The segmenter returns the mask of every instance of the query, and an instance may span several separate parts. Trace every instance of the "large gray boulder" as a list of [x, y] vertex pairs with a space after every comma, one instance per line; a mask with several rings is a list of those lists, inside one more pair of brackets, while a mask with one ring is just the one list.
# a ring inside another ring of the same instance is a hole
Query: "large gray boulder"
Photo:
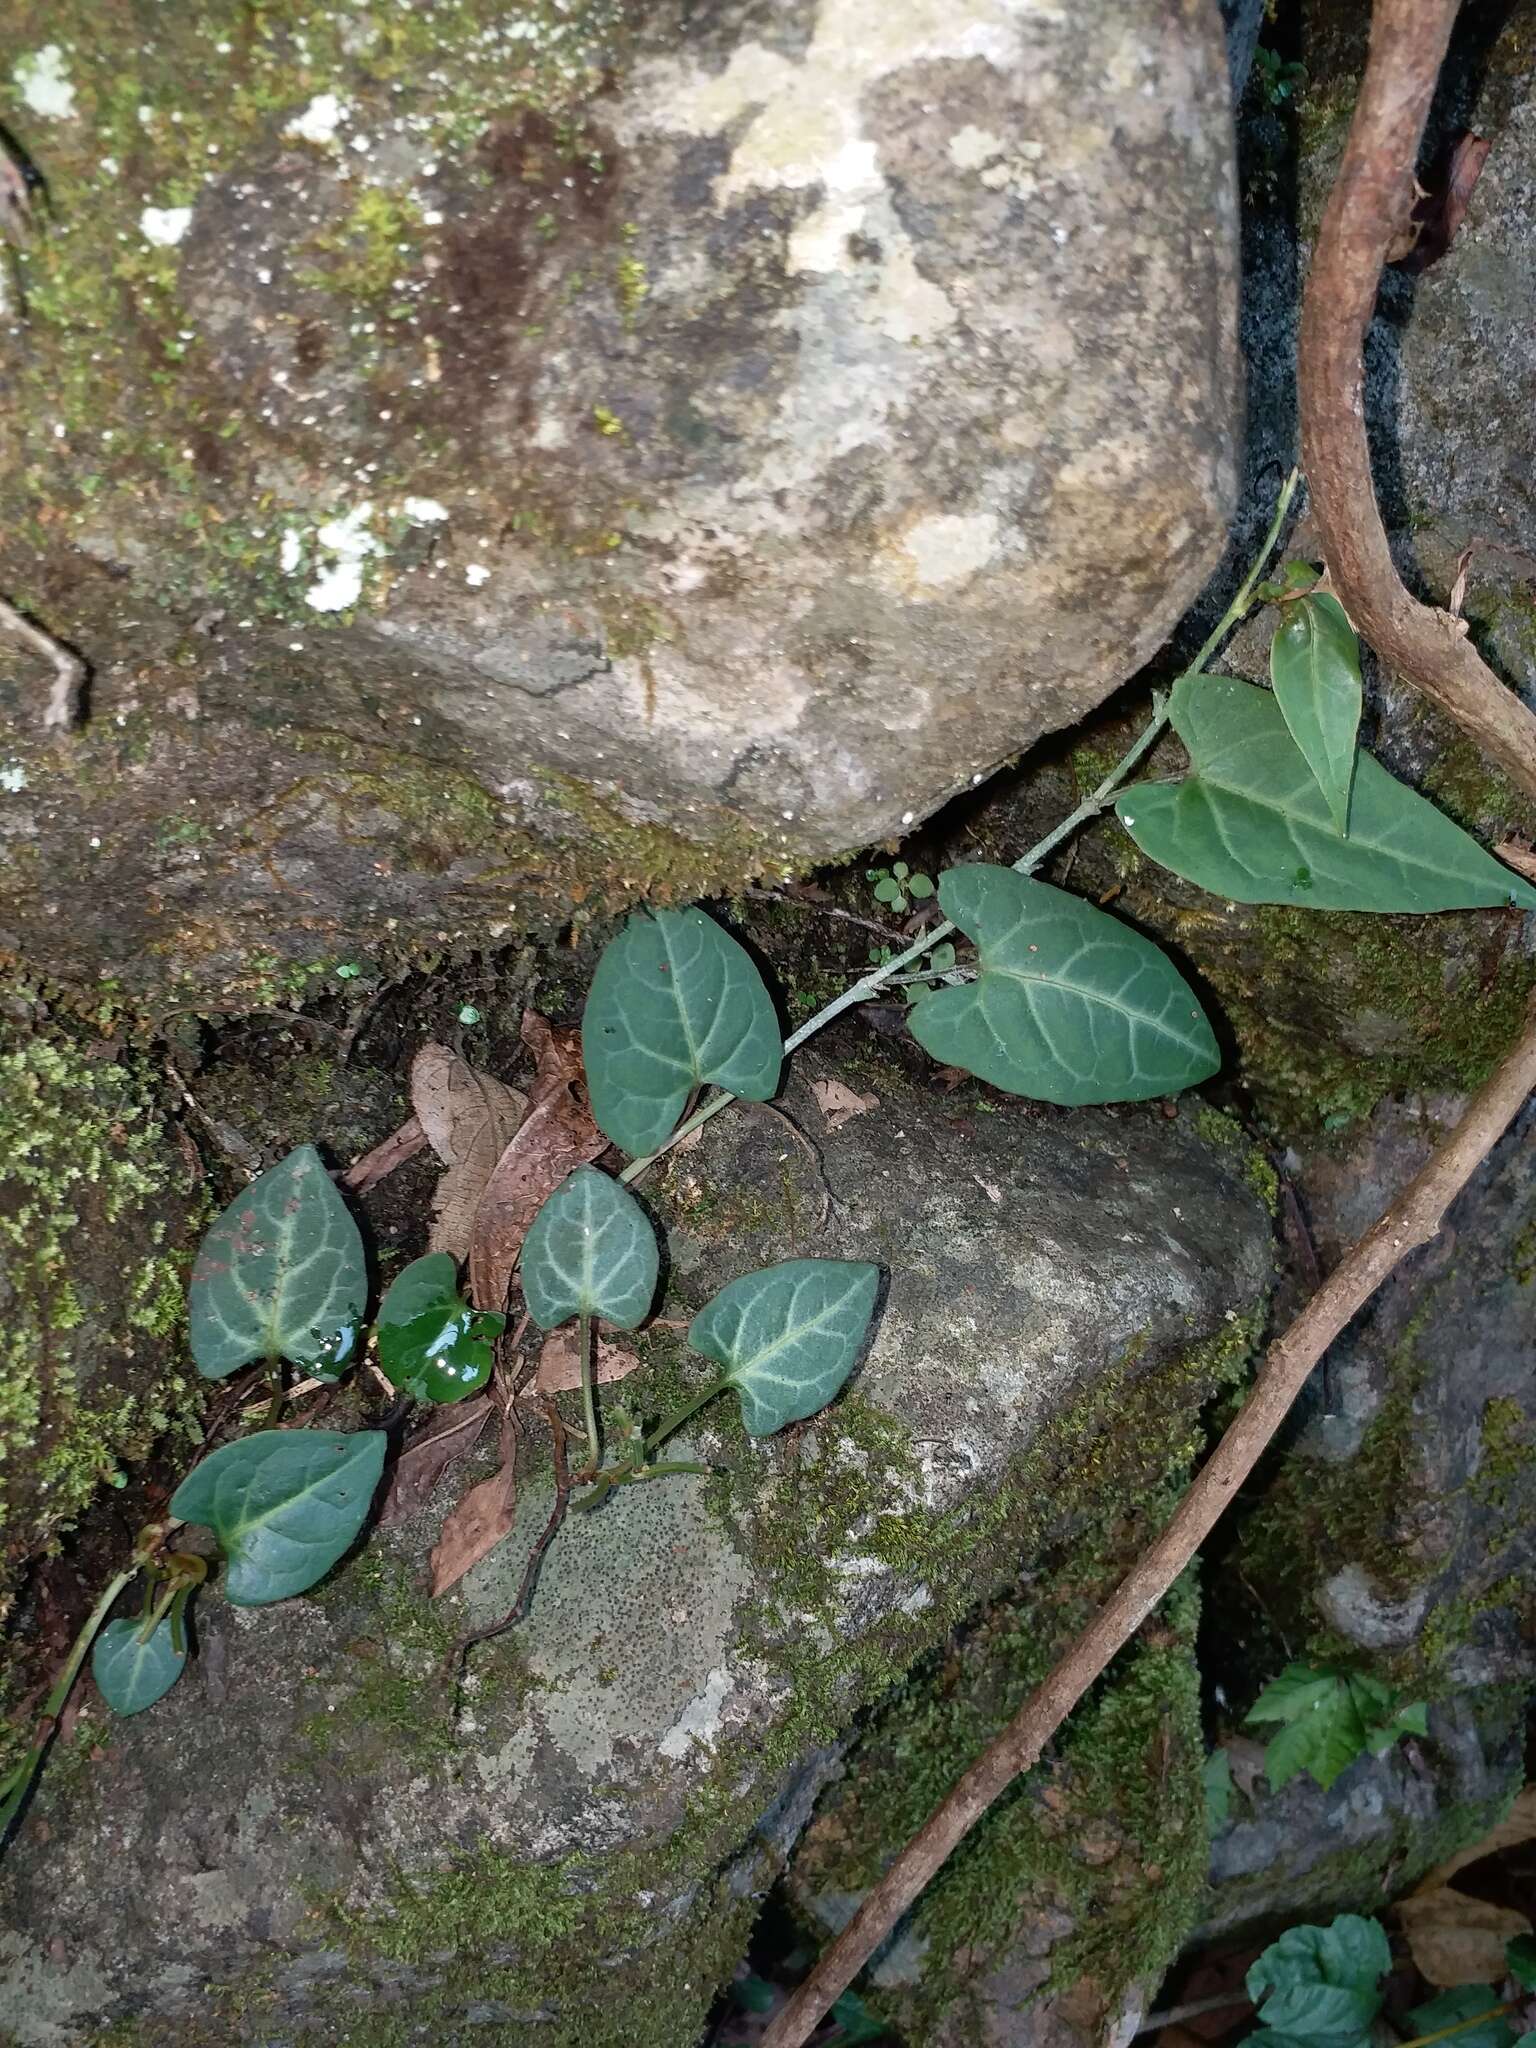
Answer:
[[[573, 1516], [548, 1557], [527, 1624], [479, 1650], [457, 1707], [441, 1676], [448, 1642], [508, 1608], [549, 1501], [548, 1472], [525, 1473], [517, 1530], [434, 1609], [420, 1580], [445, 1500], [370, 1542], [315, 1595], [259, 1611], [203, 1601], [198, 1662], [163, 1706], [124, 1724], [89, 1716], [7, 1862], [0, 1895], [0, 2006], [20, 2048], [59, 2048], [106, 2019], [125, 2023], [115, 2040], [188, 2048], [211, 2031], [244, 2042], [477, 2039], [482, 2024], [514, 2025], [531, 2048], [691, 2048], [713, 1994], [741, 1952], [755, 1900], [798, 1832], [858, 1709], [889, 1691], [966, 1613], [1024, 1575], [1025, 1628], [1059, 1627], [1057, 1585], [1087, 1527], [1125, 1520], [1187, 1458], [1203, 1400], [1238, 1368], [1270, 1263], [1270, 1220], [1236, 1150], [1209, 1145], [1190, 1110], [1059, 1113], [966, 1092], [940, 1097], [879, 1069], [878, 1106], [831, 1131], [809, 1093], [810, 1066], [785, 1097], [802, 1138], [766, 1109], [723, 1117], [654, 1191], [668, 1219], [674, 1315], [742, 1271], [794, 1250], [877, 1259], [889, 1270], [889, 1291], [870, 1356], [833, 1410], [783, 1439], [753, 1445], [725, 1403], [703, 1412], [691, 1448], [719, 1471], [624, 1491], [596, 1516]], [[627, 1390], [653, 1414], [697, 1375], [660, 1331]], [[1157, 1708], [1136, 1740], [1156, 1744]]]
[[[1221, 17], [1213, 0], [1060, 8], [1008, 0], [792, 0], [792, 4], [562, 9], [484, 3], [386, 30], [363, 18], [334, 40], [271, 32], [253, 54], [124, 32], [96, 8], [12, 54], [5, 116], [48, 177], [62, 226], [21, 263], [29, 321], [14, 334], [8, 583], [95, 664], [91, 728], [62, 752], [30, 745], [45, 672], [23, 653], [7, 666], [16, 747], [1, 765], [8, 943], [57, 961], [64, 903], [74, 958], [149, 983], [229, 984], [236, 942], [285, 962], [334, 956], [333, 939], [431, 947], [649, 885], [684, 890], [886, 838], [1098, 702], [1152, 653], [1218, 559], [1234, 489], [1238, 402], [1231, 118]], [[103, 333], [102, 295], [118, 290], [136, 310]]]

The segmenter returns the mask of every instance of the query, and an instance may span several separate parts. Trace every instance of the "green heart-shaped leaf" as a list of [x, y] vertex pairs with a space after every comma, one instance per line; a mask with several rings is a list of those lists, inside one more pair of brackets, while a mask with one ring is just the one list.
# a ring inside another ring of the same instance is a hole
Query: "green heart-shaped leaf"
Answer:
[[688, 1341], [692, 1347], [724, 1368], [727, 1380], [740, 1395], [744, 1426], [752, 1436], [763, 1436], [816, 1412], [836, 1395], [856, 1363], [869, 1328], [879, 1284], [879, 1268], [862, 1262], [800, 1259], [780, 1263], [743, 1277], [724, 1288], [691, 1322]]
[[1339, 1915], [1328, 1927], [1307, 1925], [1291, 1928], [1263, 1952], [1247, 1974], [1246, 1985], [1266, 2028], [1329, 2048], [1363, 2041], [1383, 2000], [1378, 1981], [1391, 1967], [1391, 1951], [1379, 1923], [1354, 1914]]
[[158, 1621], [146, 1641], [141, 1641], [142, 1619], [109, 1621], [98, 1634], [92, 1652], [92, 1676], [108, 1707], [121, 1716], [135, 1714], [154, 1704], [168, 1692], [182, 1674], [187, 1661], [185, 1649], [178, 1653], [173, 1644], [170, 1618], [168, 1613]]
[[476, 1311], [461, 1297], [455, 1261], [446, 1253], [432, 1253], [411, 1263], [398, 1275], [386, 1293], [377, 1320], [378, 1363], [392, 1384], [420, 1400], [445, 1405], [477, 1392], [489, 1380], [494, 1360], [493, 1342], [503, 1333], [507, 1319], [501, 1313]]
[[171, 1516], [212, 1528], [228, 1561], [225, 1592], [235, 1605], [259, 1605], [290, 1597], [314, 1585], [346, 1551], [361, 1529], [382, 1469], [388, 1438], [380, 1431], [344, 1434], [298, 1429], [258, 1432], [221, 1448], [199, 1464], [177, 1489], [168, 1507]]
[[640, 1204], [617, 1181], [585, 1165], [572, 1173], [544, 1202], [527, 1233], [521, 1253], [521, 1277], [526, 1304], [534, 1321], [546, 1331], [582, 1313], [599, 1317], [617, 1328], [632, 1329], [642, 1320], [654, 1299], [659, 1263], [656, 1235]]
[[189, 1296], [189, 1331], [192, 1354], [202, 1377], [219, 1379], [255, 1360], [286, 1360], [334, 1378], [354, 1351], [367, 1293], [366, 1265], [359, 1231], [314, 1147], [305, 1144], [260, 1176], [227, 1207], [205, 1236], [194, 1267]]
[[944, 873], [938, 895], [946, 916], [978, 941], [981, 972], [976, 981], [927, 993], [909, 1013], [913, 1036], [933, 1057], [1017, 1094], [1064, 1104], [1135, 1100], [1174, 1093], [1208, 1077], [1219, 1066], [1219, 1049], [1197, 999], [1164, 953], [1134, 930], [1084, 901], [1005, 867], [967, 863]]
[[749, 954], [719, 926], [696, 909], [679, 912], [662, 910], [634, 917], [604, 951], [594, 975], [583, 1017], [583, 1054], [593, 1116], [603, 1134], [634, 1156], [653, 1152], [671, 1134], [693, 1089], [706, 1081], [750, 1100], [767, 1100], [777, 1087], [783, 1054], [778, 1022], [770, 996]]
[[1347, 841], [1335, 829], [1326, 801], [1271, 692], [1224, 677], [1185, 675], [1174, 685], [1169, 716], [1190, 754], [1193, 772], [1175, 784], [1139, 784], [1116, 799], [1117, 814], [1139, 847], [1150, 857], [1211, 892], [1242, 903], [1286, 903], [1319, 909], [1419, 912], [1508, 905], [1536, 909], [1536, 890], [1497, 862], [1440, 812], [1362, 752], [1357, 761]]
[[1347, 833], [1362, 696], [1358, 640], [1338, 600], [1324, 592], [1299, 598], [1288, 604], [1271, 642], [1270, 661], [1273, 692], [1287, 726], [1314, 777], [1340, 834]]
[[1506, 1964], [1509, 1972], [1527, 1990], [1536, 1991], [1536, 1937], [1527, 1935], [1514, 1938], [1506, 1945]]

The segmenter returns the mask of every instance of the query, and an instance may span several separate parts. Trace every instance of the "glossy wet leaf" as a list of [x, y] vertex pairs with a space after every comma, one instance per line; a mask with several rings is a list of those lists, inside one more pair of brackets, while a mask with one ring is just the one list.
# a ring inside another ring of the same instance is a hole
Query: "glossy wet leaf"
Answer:
[[655, 1231], [635, 1198], [615, 1180], [587, 1165], [574, 1171], [544, 1202], [524, 1239], [521, 1272], [525, 1301], [533, 1320], [546, 1331], [584, 1312], [625, 1330], [636, 1327], [651, 1306], [657, 1284], [659, 1260]]
[[749, 1100], [768, 1100], [777, 1087], [783, 1056], [779, 1026], [772, 1001], [750, 956], [729, 934], [695, 908], [681, 912], [662, 910], [634, 917], [604, 951], [596, 970], [583, 1017], [582, 1048], [593, 1114], [600, 1129], [626, 1151], [637, 1156], [654, 1151], [673, 1131], [694, 1088], [707, 1081]]
[[475, 1393], [489, 1380], [494, 1360], [493, 1344], [505, 1329], [505, 1315], [475, 1311], [461, 1296], [455, 1261], [446, 1253], [431, 1253], [411, 1263], [394, 1280], [381, 1303], [376, 1328], [379, 1363], [389, 1382], [419, 1400], [435, 1403], [455, 1402]]
[[1160, 949], [1121, 921], [1065, 892], [1002, 867], [967, 863], [942, 875], [938, 895], [945, 915], [978, 942], [980, 973], [974, 981], [933, 990], [913, 1006], [909, 1019], [914, 1038], [935, 1058], [1016, 1094], [1066, 1104], [1135, 1100], [1175, 1093], [1208, 1077], [1219, 1066], [1219, 1049], [1196, 996]]
[[146, 1641], [141, 1641], [142, 1619], [108, 1621], [96, 1638], [91, 1657], [92, 1676], [107, 1705], [116, 1713], [125, 1716], [140, 1712], [164, 1697], [182, 1674], [187, 1662], [185, 1649], [178, 1653], [174, 1646], [169, 1613], [158, 1621]]
[[195, 1262], [189, 1296], [189, 1331], [192, 1354], [202, 1376], [219, 1379], [253, 1361], [286, 1359], [326, 1377], [336, 1377], [354, 1353], [367, 1293], [366, 1266], [359, 1231], [314, 1147], [305, 1144], [260, 1176], [227, 1207], [205, 1236]]
[[1314, 593], [1287, 604], [1271, 643], [1270, 663], [1273, 691], [1286, 725], [1312, 773], [1340, 835], [1347, 832], [1362, 699], [1358, 640], [1339, 601], [1326, 593]]
[[744, 1425], [752, 1436], [764, 1436], [818, 1411], [835, 1396], [856, 1364], [868, 1332], [878, 1290], [879, 1268], [862, 1262], [804, 1259], [784, 1262], [745, 1276], [725, 1287], [692, 1321], [688, 1335], [690, 1346], [720, 1365], [740, 1397]]
[[1362, 752], [1357, 760], [1348, 839], [1340, 838], [1321, 792], [1271, 692], [1224, 677], [1184, 676], [1174, 685], [1170, 719], [1190, 752], [1192, 772], [1176, 784], [1139, 784], [1116, 799], [1117, 814], [1139, 847], [1153, 859], [1200, 886], [1236, 902], [1294, 904], [1317, 909], [1421, 912], [1512, 904], [1536, 909], [1536, 890], [1498, 863], [1447, 818]]
[[1246, 1985], [1265, 2029], [1253, 2039], [1267, 2043], [1275, 2034], [1317, 2043], [1319, 2048], [1346, 2048], [1365, 2041], [1383, 1998], [1378, 1984], [1391, 1966], [1390, 1947], [1378, 1922], [1345, 1913], [1327, 1927], [1306, 1925], [1290, 1929], [1262, 1953], [1247, 1974]]
[[353, 1543], [365, 1520], [382, 1468], [388, 1438], [380, 1431], [345, 1434], [299, 1429], [259, 1432], [222, 1447], [197, 1466], [173, 1495], [168, 1510], [173, 1517], [212, 1528], [227, 1560], [224, 1592], [234, 1605], [259, 1605], [300, 1594], [318, 1581]]

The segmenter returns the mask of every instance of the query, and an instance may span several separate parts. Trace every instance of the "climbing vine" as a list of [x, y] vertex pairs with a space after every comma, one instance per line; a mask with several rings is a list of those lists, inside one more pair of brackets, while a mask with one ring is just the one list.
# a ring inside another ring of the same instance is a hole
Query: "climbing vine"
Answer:
[[[1196, 995], [1169, 958], [1131, 925], [1034, 873], [1071, 832], [1111, 807], [1148, 857], [1230, 900], [1370, 911], [1434, 911], [1501, 904], [1536, 910], [1536, 891], [1358, 747], [1362, 696], [1358, 645], [1345, 613], [1305, 564], [1259, 582], [1296, 487], [1290, 478], [1258, 560], [1192, 666], [1093, 794], [1011, 867], [964, 863], [937, 878], [942, 922], [855, 982], [785, 1040], [771, 994], [748, 951], [701, 909], [643, 911], [630, 919], [600, 957], [584, 1007], [580, 1065], [537, 1082], [530, 1101], [494, 1082], [480, 1137], [517, 1118], [550, 1120], [558, 1169], [530, 1190], [526, 1162], [510, 1144], [482, 1188], [501, 1219], [496, 1258], [471, 1259], [467, 1299], [454, 1256], [435, 1249], [396, 1276], [374, 1317], [377, 1369], [407, 1403], [463, 1402], [491, 1380], [515, 1267], [527, 1318], [545, 1333], [573, 1326], [586, 1455], [567, 1476], [561, 1447], [559, 1505], [594, 1511], [613, 1491], [702, 1466], [657, 1455], [707, 1401], [733, 1392], [749, 1437], [766, 1437], [826, 1406], [856, 1368], [876, 1319], [881, 1271], [868, 1263], [798, 1256], [732, 1281], [691, 1319], [687, 1346], [716, 1371], [673, 1411], [649, 1422], [626, 1405], [599, 1406], [600, 1330], [633, 1331], [654, 1312], [660, 1263], [655, 1229], [629, 1187], [662, 1155], [738, 1098], [765, 1103], [779, 1091], [785, 1059], [835, 1016], [892, 984], [915, 983], [908, 1028], [929, 1055], [1016, 1095], [1067, 1105], [1163, 1098], [1207, 1080], [1221, 1064], [1217, 1039]], [[173, 1686], [187, 1663], [186, 1608], [207, 1568], [196, 1553], [165, 1546], [183, 1523], [209, 1529], [223, 1557], [223, 1593], [237, 1606], [285, 1600], [314, 1586], [362, 1535], [385, 1465], [389, 1433], [278, 1427], [289, 1366], [331, 1385], [363, 1358], [369, 1279], [359, 1228], [314, 1147], [303, 1144], [241, 1192], [207, 1233], [190, 1283], [192, 1358], [210, 1381], [257, 1364], [274, 1382], [267, 1425], [212, 1450], [194, 1466], [97, 1603], [62, 1667], [31, 1748], [0, 1787], [0, 1832], [18, 1815], [85, 1656], [107, 1705], [125, 1715], [148, 1709]], [[1205, 672], [1204, 662], [1257, 600], [1279, 606], [1269, 690]], [[1182, 775], [1129, 780], [1170, 723], [1189, 756]], [[878, 870], [883, 902], [923, 896], [929, 877]], [[138, 1617], [111, 1618], [120, 1595], [143, 1577]], [[1396, 1735], [1387, 1701], [1371, 1701], [1370, 1733]], [[575, 1119], [567, 1090], [583, 1073], [591, 1119]], [[596, 1162], [627, 1153], [616, 1172]]]

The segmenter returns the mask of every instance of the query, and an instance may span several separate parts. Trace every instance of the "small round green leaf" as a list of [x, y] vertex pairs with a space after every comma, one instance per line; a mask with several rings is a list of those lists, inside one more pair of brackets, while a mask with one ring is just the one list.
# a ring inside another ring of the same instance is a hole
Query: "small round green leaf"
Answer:
[[740, 1396], [744, 1426], [752, 1436], [764, 1436], [818, 1411], [835, 1396], [856, 1364], [869, 1329], [879, 1284], [879, 1268], [862, 1262], [800, 1259], [776, 1264], [731, 1283], [695, 1316], [689, 1330], [689, 1345], [724, 1368], [726, 1378]]
[[574, 1171], [545, 1201], [527, 1232], [520, 1259], [524, 1297], [533, 1320], [546, 1331], [584, 1312], [619, 1328], [632, 1329], [643, 1319], [655, 1295], [659, 1261], [655, 1232], [637, 1201], [618, 1182], [587, 1165]]
[[133, 1715], [153, 1705], [171, 1689], [188, 1662], [185, 1651], [178, 1653], [173, 1644], [169, 1614], [159, 1620], [146, 1641], [141, 1641], [142, 1619], [110, 1621], [99, 1632], [92, 1650], [92, 1676], [108, 1707], [121, 1716]]
[[367, 1294], [366, 1264], [359, 1231], [314, 1147], [305, 1144], [260, 1176], [227, 1207], [205, 1236], [194, 1267], [189, 1296], [189, 1333], [193, 1357], [203, 1377], [219, 1379], [253, 1361], [284, 1359], [334, 1378], [354, 1348]]
[[258, 1432], [221, 1448], [198, 1465], [171, 1497], [170, 1515], [212, 1528], [227, 1559], [226, 1595], [236, 1605], [262, 1605], [307, 1591], [344, 1554], [361, 1529], [382, 1470], [388, 1438], [380, 1431], [345, 1434], [300, 1429]]
[[379, 1363], [390, 1382], [419, 1400], [440, 1404], [458, 1401], [479, 1390], [489, 1380], [494, 1360], [493, 1343], [506, 1327], [504, 1314], [476, 1311], [461, 1297], [455, 1261], [446, 1253], [432, 1253], [413, 1262], [399, 1274], [386, 1293], [376, 1322]]
[[1219, 1066], [1219, 1049], [1196, 996], [1161, 950], [1125, 923], [1065, 892], [1000, 866], [972, 863], [945, 872], [938, 893], [945, 916], [977, 940], [981, 971], [977, 980], [927, 993], [909, 1014], [913, 1036], [933, 1057], [1016, 1094], [1071, 1105], [1143, 1099], [1171, 1094], [1207, 1078]]
[[784, 1054], [774, 1005], [749, 954], [719, 926], [696, 909], [637, 915], [606, 948], [595, 971], [582, 1022], [583, 1055], [593, 1117], [606, 1136], [634, 1156], [653, 1152], [671, 1134], [693, 1089], [706, 1081], [750, 1100], [767, 1100], [776, 1090]]

